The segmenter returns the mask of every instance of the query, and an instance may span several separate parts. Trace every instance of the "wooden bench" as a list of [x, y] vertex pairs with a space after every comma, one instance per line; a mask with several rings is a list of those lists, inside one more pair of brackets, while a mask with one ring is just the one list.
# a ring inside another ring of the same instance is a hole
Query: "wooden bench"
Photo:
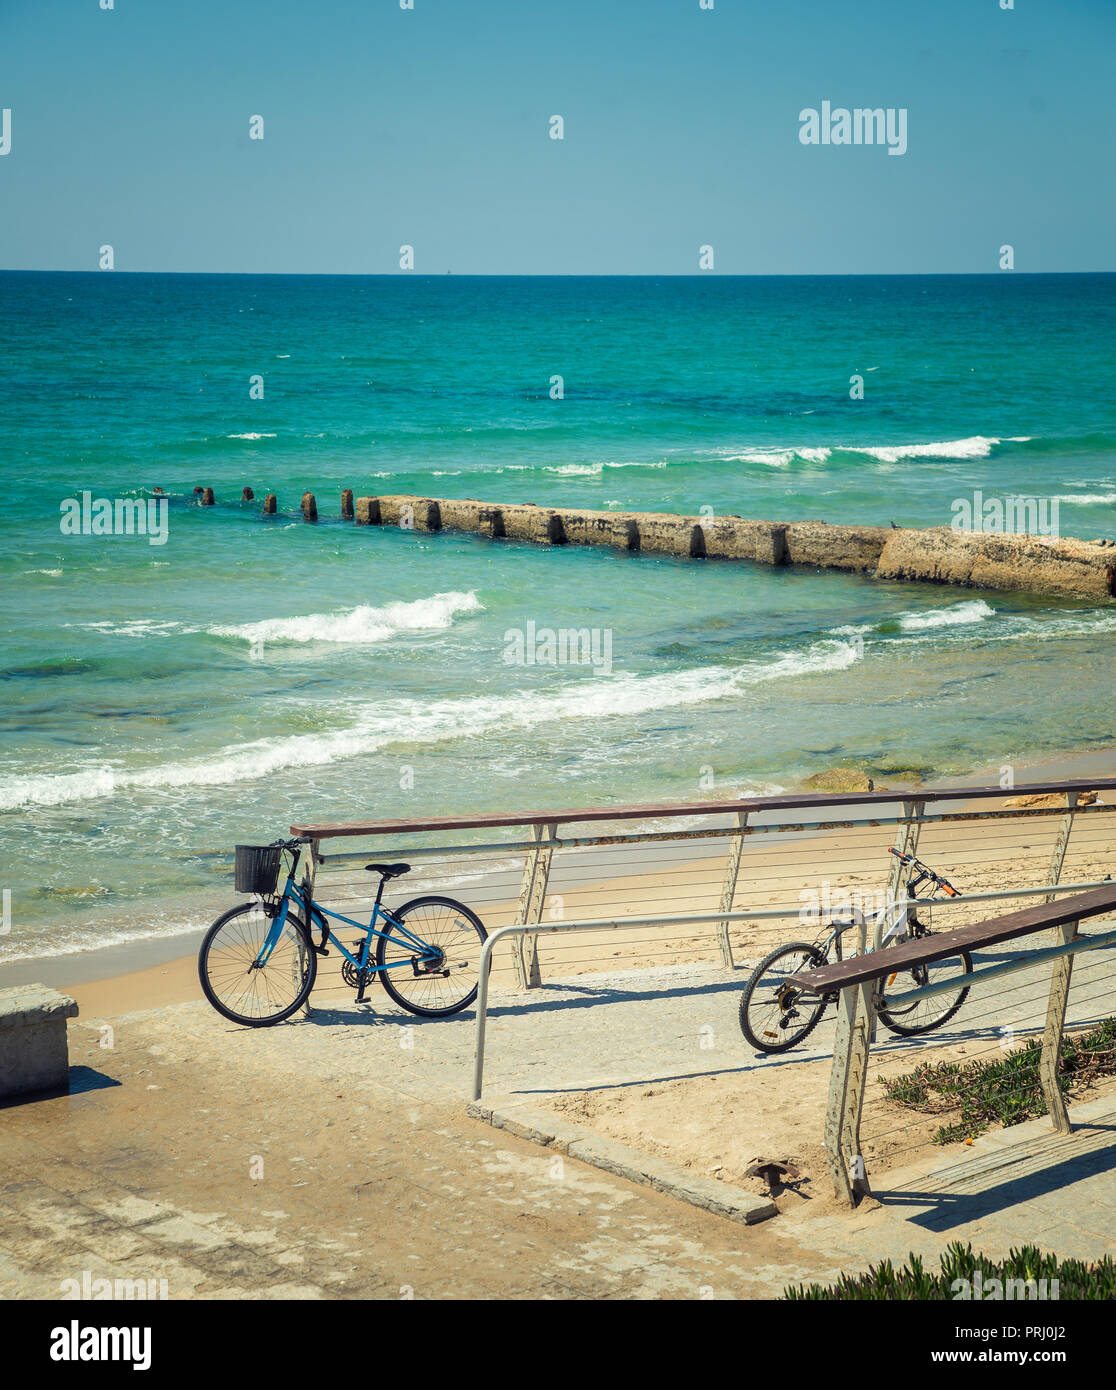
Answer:
[[865, 983], [896, 971], [946, 958], [959, 952], [980, 949], [1042, 930], [1060, 927], [1116, 910], [1116, 882], [1052, 903], [1045, 903], [1000, 917], [920, 938], [913, 938], [879, 953], [868, 953], [796, 975], [795, 981], [806, 993], [819, 994]]

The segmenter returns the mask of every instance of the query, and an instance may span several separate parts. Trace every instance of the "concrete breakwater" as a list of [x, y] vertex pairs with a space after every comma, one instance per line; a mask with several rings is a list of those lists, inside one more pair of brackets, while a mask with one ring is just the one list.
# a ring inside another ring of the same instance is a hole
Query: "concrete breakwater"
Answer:
[[357, 525], [393, 526], [429, 532], [448, 530], [546, 545], [595, 545], [696, 559], [745, 560], [774, 566], [791, 565], [862, 573], [879, 579], [933, 582], [1010, 591], [1024, 591], [1108, 603], [1116, 594], [1116, 546], [1074, 538], [959, 532], [947, 527], [918, 529], [830, 524], [820, 521], [772, 522], [725, 515], [716, 517], [544, 507], [528, 504], [494, 504], [472, 499], [439, 499], [410, 495], [344, 498], [343, 515], [353, 515]]

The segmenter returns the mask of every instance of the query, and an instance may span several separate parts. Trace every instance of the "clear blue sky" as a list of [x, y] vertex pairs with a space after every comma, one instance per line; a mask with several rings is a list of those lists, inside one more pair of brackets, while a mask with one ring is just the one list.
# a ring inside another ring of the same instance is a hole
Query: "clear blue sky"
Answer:
[[[1007, 12], [994, 0], [716, 0], [713, 12], [690, 0], [416, 0], [413, 12], [390, 0], [122, 0], [109, 12], [93, 0], [0, 0], [0, 106], [12, 109], [11, 152], [0, 159], [0, 268], [95, 269], [99, 245], [113, 244], [117, 270], [376, 273], [397, 271], [399, 245], [414, 244], [418, 273], [696, 273], [699, 245], [713, 244], [718, 274], [995, 271], [1000, 244], [1014, 245], [1018, 271], [1116, 270], [1113, 90], [1116, 20], [1114, 0], [1020, 0]], [[798, 142], [798, 111], [822, 104], [908, 108], [908, 154], [897, 158], [876, 147], [806, 147]], [[548, 139], [548, 118], [564, 116], [566, 140]], [[265, 140], [248, 140], [249, 117], [265, 117]]]

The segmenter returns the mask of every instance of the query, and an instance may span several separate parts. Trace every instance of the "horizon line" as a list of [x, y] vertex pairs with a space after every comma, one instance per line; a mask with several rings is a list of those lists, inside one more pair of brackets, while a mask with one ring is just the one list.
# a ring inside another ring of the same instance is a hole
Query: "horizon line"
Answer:
[[940, 277], [1003, 278], [1071, 276], [1116, 275], [1116, 269], [1043, 271], [1003, 270], [977, 271], [898, 271], [768, 272], [734, 273], [711, 271], [687, 272], [535, 272], [513, 273], [488, 272], [344, 271], [278, 271], [146, 270], [0, 267], [1, 275], [85, 275], [101, 277], [128, 276], [176, 276], [266, 278], [355, 278], [440, 280], [448, 278], [525, 280], [530, 279], [708, 279], [885, 278], [921, 278]]

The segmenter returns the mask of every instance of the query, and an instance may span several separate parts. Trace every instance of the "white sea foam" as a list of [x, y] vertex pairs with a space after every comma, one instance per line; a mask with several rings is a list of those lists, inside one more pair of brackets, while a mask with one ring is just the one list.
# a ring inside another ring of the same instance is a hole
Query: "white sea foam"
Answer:
[[358, 645], [378, 643], [407, 632], [446, 630], [458, 614], [482, 611], [483, 607], [472, 590], [467, 593], [451, 591], [410, 602], [395, 602], [379, 607], [364, 605], [350, 611], [271, 619], [246, 624], [213, 626], [207, 630], [213, 635], [240, 638], [249, 642], [327, 642]]
[[248, 432], [244, 433], [236, 433], [225, 436], [230, 439], [256, 440], [264, 438], [272, 438], [277, 437], [277, 433], [255, 432]]
[[23, 572], [26, 574], [40, 574], [55, 577], [63, 576], [63, 569], [48, 569], [33, 569]]
[[139, 638], [156, 637], [195, 632], [200, 630], [172, 620], [144, 619], [136, 619], [118, 622], [110, 620], [106, 621], [94, 621], [63, 625], [81, 627], [96, 631], [105, 635]]
[[1056, 495], [1054, 499], [1058, 502], [1082, 506], [1101, 505], [1111, 505], [1116, 503], [1116, 492], [1108, 492], [1106, 493], [1082, 494], [1064, 494]]
[[[64, 956], [149, 940], [187, 936], [202, 930], [210, 924], [206, 918], [195, 915], [187, 919], [178, 918], [172, 922], [161, 921], [113, 929], [97, 919], [94, 923], [66, 927], [55, 924], [48, 936], [28, 933], [17, 946], [11, 936], [0, 941], [0, 962], [9, 963], [27, 960]], [[184, 943], [183, 953], [192, 953], [192, 947]]]
[[68, 773], [10, 778], [0, 784], [0, 810], [27, 805], [49, 806], [101, 797], [128, 789], [159, 790], [197, 786], [221, 786], [257, 780], [289, 769], [322, 766], [349, 758], [363, 756], [394, 744], [426, 744], [480, 736], [495, 730], [526, 729], [561, 720], [626, 717], [736, 697], [754, 685], [780, 679], [839, 671], [849, 667], [860, 657], [856, 644], [825, 639], [800, 652], [788, 652], [773, 660], [748, 662], [738, 667], [717, 666], [646, 676], [623, 674], [600, 680], [572, 679], [555, 691], [521, 691], [507, 695], [436, 701], [394, 700], [338, 707], [338, 717], [349, 715], [349, 726], [324, 732], [261, 739], [196, 759], [161, 764], [140, 770], [104, 765]]
[[920, 444], [860, 447], [844, 446], [842, 451], [866, 455], [881, 462], [894, 463], [907, 459], [924, 458], [938, 458], [963, 460], [984, 458], [990, 454], [993, 447], [1002, 441], [998, 438], [978, 435], [958, 440]]
[[[1059, 610], [1038, 617], [1000, 612], [981, 614], [979, 618], [952, 619], [938, 624], [923, 623], [912, 626], [909, 620], [933, 615], [911, 614], [900, 626], [911, 635], [900, 637], [881, 637], [876, 640], [886, 645], [897, 642], [907, 644], [918, 639], [916, 633], [937, 629], [935, 640], [941, 642], [949, 636], [942, 629], [995, 617], [995, 621], [980, 629], [981, 644], [1025, 640], [1031, 643], [1067, 638], [1098, 637], [1116, 631], [1116, 614], [1104, 611], [1090, 612]], [[956, 637], [965, 641], [965, 633], [958, 633]], [[937, 610], [939, 614], [950, 610]]]
[[920, 631], [975, 623], [996, 615], [996, 610], [983, 600], [968, 600], [929, 611], [903, 613], [899, 615], [899, 625], [903, 631]]
[[[906, 459], [927, 458], [951, 460], [977, 459], [987, 457], [995, 446], [1003, 441], [999, 438], [976, 435], [958, 440], [913, 444], [863, 446], [835, 445], [828, 447], [782, 446], [758, 446], [741, 450], [717, 449], [703, 452], [728, 461], [752, 462], [772, 467], [785, 468], [795, 461], [814, 464], [825, 463], [836, 453], [861, 455], [885, 464], [893, 464]], [[1008, 442], [1026, 442], [1030, 436], [1011, 437]]]
[[607, 469], [644, 468], [663, 468], [667, 466], [665, 461], [636, 460], [632, 461], [614, 461], [609, 460], [583, 464], [543, 465], [543, 470], [561, 475], [582, 476], [599, 476]]
[[561, 464], [506, 464], [485, 471], [494, 475], [509, 472], [532, 471], [541, 471], [570, 476], [600, 476], [607, 469], [644, 468], [662, 469], [669, 465], [666, 460], [636, 460], [622, 461], [605, 460], [584, 464], [577, 463]]

